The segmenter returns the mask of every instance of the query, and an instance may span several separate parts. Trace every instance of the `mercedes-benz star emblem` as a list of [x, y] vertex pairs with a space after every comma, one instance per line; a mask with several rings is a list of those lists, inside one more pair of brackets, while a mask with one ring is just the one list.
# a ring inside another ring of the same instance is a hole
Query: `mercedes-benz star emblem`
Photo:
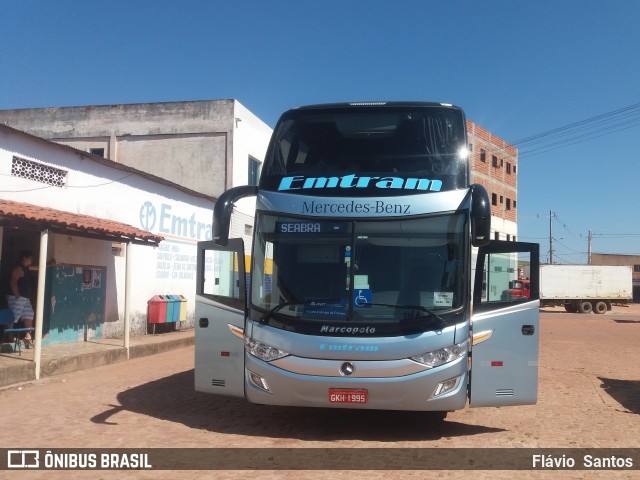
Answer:
[[348, 376], [353, 374], [355, 370], [355, 365], [350, 362], [346, 362], [341, 365], [340, 369], [340, 373], [345, 376]]

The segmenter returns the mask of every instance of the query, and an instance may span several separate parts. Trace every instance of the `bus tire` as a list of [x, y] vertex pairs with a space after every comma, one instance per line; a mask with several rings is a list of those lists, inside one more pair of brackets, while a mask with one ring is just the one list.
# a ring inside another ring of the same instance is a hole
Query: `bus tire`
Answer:
[[606, 302], [602, 301], [597, 301], [593, 307], [593, 311], [597, 314], [604, 314], [607, 312], [608, 308]]
[[586, 301], [581, 301], [578, 306], [578, 311], [581, 313], [592, 313], [593, 309], [593, 305], [590, 302]]

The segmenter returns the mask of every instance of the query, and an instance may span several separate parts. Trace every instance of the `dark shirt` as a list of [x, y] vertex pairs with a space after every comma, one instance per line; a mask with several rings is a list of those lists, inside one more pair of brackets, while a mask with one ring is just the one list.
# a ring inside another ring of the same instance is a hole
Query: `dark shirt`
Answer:
[[24, 275], [20, 278], [19, 278], [17, 282], [18, 288], [19, 293], [21, 297], [30, 297], [32, 290], [30, 275], [29, 270], [20, 264], [19, 266], [24, 269]]

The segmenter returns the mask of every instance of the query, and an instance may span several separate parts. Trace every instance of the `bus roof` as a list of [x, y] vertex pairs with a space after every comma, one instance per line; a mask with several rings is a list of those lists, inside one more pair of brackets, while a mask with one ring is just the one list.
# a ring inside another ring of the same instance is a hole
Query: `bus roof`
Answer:
[[306, 105], [293, 108], [291, 110], [295, 111], [302, 110], [313, 110], [336, 109], [353, 109], [363, 107], [387, 107], [391, 108], [402, 107], [444, 107], [457, 109], [461, 108], [450, 103], [438, 102], [410, 101], [361, 101], [359, 102], [353, 102], [331, 103]]

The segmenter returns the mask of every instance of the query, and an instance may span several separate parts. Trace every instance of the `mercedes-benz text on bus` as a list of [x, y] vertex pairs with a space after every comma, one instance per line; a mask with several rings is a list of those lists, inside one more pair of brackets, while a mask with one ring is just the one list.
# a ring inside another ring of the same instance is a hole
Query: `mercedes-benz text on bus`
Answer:
[[[434, 411], [446, 412], [470, 406], [532, 405], [537, 399], [539, 322], [538, 244], [490, 241], [490, 204], [486, 189], [471, 182], [464, 111], [450, 104], [378, 102], [300, 107], [284, 113], [277, 124], [266, 155], [259, 185], [231, 188], [220, 197], [214, 208], [214, 241], [199, 243], [196, 308], [195, 385], [197, 391], [242, 397], [255, 403], [276, 405]], [[228, 239], [234, 202], [254, 194], [257, 198], [251, 255], [246, 255], [242, 239]], [[501, 295], [525, 264], [531, 273], [531, 297], [503, 299]]]

